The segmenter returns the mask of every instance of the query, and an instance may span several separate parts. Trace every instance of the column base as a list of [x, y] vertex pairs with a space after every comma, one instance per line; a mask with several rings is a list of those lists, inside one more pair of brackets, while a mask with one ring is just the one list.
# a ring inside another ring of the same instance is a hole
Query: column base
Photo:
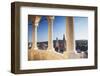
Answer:
[[47, 48], [47, 51], [54, 51], [54, 48]]
[[80, 58], [80, 55], [76, 53], [74, 52], [76, 51], [69, 51], [71, 52], [67, 51], [63, 53], [65, 54], [64, 55], [68, 57], [68, 59], [75, 59]]
[[72, 51], [67, 50], [67, 51], [64, 52], [71, 53], [75, 53], [74, 49], [73, 51], [71, 50]]
[[34, 47], [30, 49], [34, 50], [38, 50], [38, 48], [36, 47]]
[[36, 48], [35, 46], [34, 50], [38, 50], [37, 46]]

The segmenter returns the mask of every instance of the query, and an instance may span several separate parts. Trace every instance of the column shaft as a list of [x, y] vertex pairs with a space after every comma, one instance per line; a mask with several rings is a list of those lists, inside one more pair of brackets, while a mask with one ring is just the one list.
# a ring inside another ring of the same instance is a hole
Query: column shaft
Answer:
[[35, 25], [35, 44], [34, 49], [38, 49], [37, 46], [37, 27], [39, 27]]
[[73, 52], [74, 50], [74, 26], [73, 17], [66, 17], [66, 23], [67, 21], [66, 26], [66, 31], [67, 43], [67, 47], [66, 45], [67, 49], [67, 52]]
[[35, 45], [35, 26], [33, 22], [32, 24], [32, 49], [34, 49]]

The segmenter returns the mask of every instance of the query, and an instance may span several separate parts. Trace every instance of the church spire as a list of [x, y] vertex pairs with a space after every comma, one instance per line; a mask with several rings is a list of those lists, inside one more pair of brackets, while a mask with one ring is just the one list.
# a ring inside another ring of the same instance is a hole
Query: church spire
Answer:
[[66, 49], [66, 41], [65, 34], [63, 34], [63, 44], [65, 51]]
[[65, 36], [65, 34], [63, 34], [63, 41], [66, 41]]

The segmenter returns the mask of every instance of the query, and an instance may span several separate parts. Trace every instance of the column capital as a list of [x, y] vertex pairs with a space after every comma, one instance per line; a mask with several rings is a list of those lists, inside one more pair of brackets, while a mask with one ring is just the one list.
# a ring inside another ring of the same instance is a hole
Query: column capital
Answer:
[[50, 21], [55, 19], [55, 16], [47, 16], [47, 20]]
[[38, 26], [39, 23], [41, 19], [41, 16], [35, 16], [35, 18], [34, 25], [37, 26]]
[[53, 20], [55, 19], [55, 16], [50, 16], [50, 19]]
[[36, 28], [39, 24], [40, 23], [38, 23], [33, 24], [35, 25]]

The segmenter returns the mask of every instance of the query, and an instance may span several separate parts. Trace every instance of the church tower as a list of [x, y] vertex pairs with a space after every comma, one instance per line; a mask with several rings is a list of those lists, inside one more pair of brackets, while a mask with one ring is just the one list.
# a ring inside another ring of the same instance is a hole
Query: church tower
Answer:
[[60, 51], [59, 48], [59, 41], [57, 37], [56, 38], [55, 49], [55, 51], [59, 52]]
[[59, 47], [59, 41], [57, 37], [56, 38], [56, 43], [55, 47]]
[[65, 34], [63, 34], [63, 40], [64, 52], [66, 49], [66, 43]]

